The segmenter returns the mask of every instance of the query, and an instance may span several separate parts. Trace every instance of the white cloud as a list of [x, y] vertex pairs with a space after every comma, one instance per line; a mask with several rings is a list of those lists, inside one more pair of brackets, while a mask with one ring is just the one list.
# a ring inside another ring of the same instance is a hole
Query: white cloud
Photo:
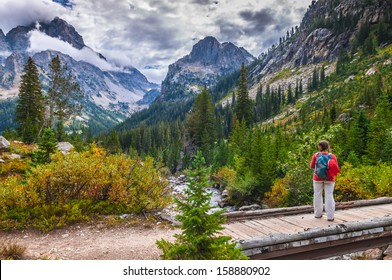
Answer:
[[[241, 0], [177, 0], [73, 0], [74, 5], [72, 9], [67, 9], [48, 0], [3, 0], [0, 9], [0, 27], [6, 33], [10, 28], [20, 24], [25, 24], [38, 20], [49, 20], [55, 16], [59, 16], [75, 27], [78, 32], [82, 35], [86, 44], [94, 50], [104, 55], [110, 61], [122, 66], [135, 66], [154, 82], [161, 78], [169, 65], [190, 52], [193, 45], [206, 36], [214, 36], [221, 42], [230, 41], [237, 45], [245, 48], [256, 57], [274, 42], [278, 41], [292, 25], [299, 25], [305, 10], [312, 0]], [[142, 69], [147, 65], [160, 65], [164, 68], [155, 71]], [[270, 14], [266, 13], [265, 9], [271, 9]], [[263, 16], [270, 16], [269, 21]]]
[[52, 20], [56, 16], [60, 16], [68, 11], [65, 8], [49, 0], [2, 0], [0, 8], [0, 28], [6, 33], [11, 29], [19, 25], [27, 25], [38, 20]]
[[7, 57], [11, 55], [12, 53], [8, 51], [0, 51], [0, 57]]
[[100, 58], [99, 55], [89, 48], [85, 47], [80, 50], [75, 48], [67, 42], [62, 41], [59, 39], [51, 37], [37, 30], [32, 30], [34, 31], [29, 32], [30, 40], [30, 46], [27, 52], [32, 52], [34, 53], [47, 50], [54, 50], [70, 56], [74, 59], [78, 61], [84, 61], [94, 65], [105, 71], [116, 70], [120, 69], [112, 65], [106, 61]]
[[147, 78], [148, 76], [149, 81], [152, 82], [156, 83], [160, 85], [161, 83], [164, 79], [167, 73], [167, 67], [160, 67], [156, 69], [152, 68], [148, 69], [144, 68], [143, 69], [139, 69]]

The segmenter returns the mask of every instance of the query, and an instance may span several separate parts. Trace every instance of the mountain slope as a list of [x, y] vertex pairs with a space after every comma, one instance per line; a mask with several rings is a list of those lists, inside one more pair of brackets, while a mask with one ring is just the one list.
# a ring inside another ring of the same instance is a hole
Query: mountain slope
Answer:
[[162, 98], [165, 100], [173, 100], [186, 97], [200, 91], [200, 87], [205, 86], [209, 87], [214, 85], [217, 81], [218, 77], [227, 75], [239, 69], [242, 63], [248, 65], [256, 59], [244, 49], [238, 47], [231, 43], [219, 43], [214, 37], [208, 36], [193, 46], [192, 50], [189, 54], [170, 65], [167, 75], [162, 84]]
[[[9, 31], [5, 36], [1, 30], [0, 35], [0, 100], [17, 97], [21, 73], [28, 56], [32, 56], [39, 69], [43, 87], [46, 91], [48, 84], [47, 74], [49, 70], [49, 65], [54, 56], [58, 55], [63, 65], [67, 64], [68, 68], [72, 71], [85, 96], [83, 102], [85, 108], [81, 119], [90, 124], [95, 122], [94, 127], [109, 127], [119, 122], [132, 113], [147, 106], [157, 94], [150, 94], [159, 90], [159, 85], [149, 82], [145, 76], [135, 68], [131, 67], [120, 68], [111, 64], [100, 54], [86, 46], [82, 37], [72, 25], [57, 17], [50, 22], [35, 23], [28, 26], [19, 26]], [[99, 117], [93, 112], [97, 111], [97, 107], [101, 108], [99, 115], [106, 112], [107, 117]], [[149, 99], [142, 98], [149, 92]], [[144, 103], [139, 105], [139, 101]]]
[[262, 53], [259, 57], [259, 63], [252, 71], [251, 75], [254, 83], [256, 77], [278, 72], [283, 69], [293, 69], [297, 67], [309, 64], [316, 64], [325, 61], [332, 62], [336, 60], [339, 54], [342, 49], [349, 50], [353, 45], [357, 43], [356, 38], [362, 27], [367, 25], [371, 26], [379, 22], [383, 16], [390, 16], [386, 13], [391, 10], [392, 1], [386, 0], [375, 1], [359, 0], [344, 0], [338, 1], [326, 0], [312, 1], [303, 19], [301, 25], [291, 32], [288, 37], [283, 36], [279, 43], [271, 47], [266, 53]]

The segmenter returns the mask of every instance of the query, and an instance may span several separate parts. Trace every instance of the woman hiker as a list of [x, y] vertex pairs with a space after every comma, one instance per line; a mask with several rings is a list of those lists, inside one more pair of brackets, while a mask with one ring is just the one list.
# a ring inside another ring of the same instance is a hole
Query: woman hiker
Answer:
[[314, 169], [313, 180], [314, 197], [313, 198], [314, 214], [315, 218], [321, 218], [323, 210], [323, 200], [322, 193], [324, 188], [325, 205], [325, 209], [328, 221], [334, 221], [335, 203], [333, 194], [335, 183], [335, 177], [340, 171], [337, 159], [335, 155], [329, 152], [329, 142], [323, 140], [318, 143], [318, 148], [319, 152], [315, 153], [312, 158], [310, 165], [310, 169]]

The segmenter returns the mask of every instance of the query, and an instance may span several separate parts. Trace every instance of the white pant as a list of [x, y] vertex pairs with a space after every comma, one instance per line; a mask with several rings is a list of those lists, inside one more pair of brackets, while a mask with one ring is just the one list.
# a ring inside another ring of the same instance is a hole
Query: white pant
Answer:
[[325, 210], [327, 215], [327, 219], [333, 219], [334, 217], [335, 207], [335, 203], [333, 194], [335, 182], [327, 181], [313, 181], [314, 195], [313, 200], [314, 212], [314, 216], [319, 218], [322, 214], [323, 210], [323, 199], [322, 194], [324, 188], [325, 204]]

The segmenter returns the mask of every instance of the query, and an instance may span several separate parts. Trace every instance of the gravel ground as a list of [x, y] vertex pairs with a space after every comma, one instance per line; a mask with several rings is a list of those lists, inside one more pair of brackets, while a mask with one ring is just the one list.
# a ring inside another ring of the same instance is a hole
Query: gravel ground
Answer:
[[14, 232], [10, 233], [6, 232], [0, 232], [0, 244], [7, 242], [11, 242], [26, 247], [26, 251], [24, 255], [24, 259], [50, 259], [73, 260], [155, 260], [160, 259], [161, 252], [155, 244], [156, 240], [163, 239], [174, 241], [173, 235], [180, 232], [179, 229], [174, 229], [169, 225], [159, 222], [153, 222], [141, 219], [128, 219], [125, 221], [118, 222], [103, 221], [92, 223], [74, 225], [65, 228], [54, 230], [48, 233], [43, 233], [31, 230]]

